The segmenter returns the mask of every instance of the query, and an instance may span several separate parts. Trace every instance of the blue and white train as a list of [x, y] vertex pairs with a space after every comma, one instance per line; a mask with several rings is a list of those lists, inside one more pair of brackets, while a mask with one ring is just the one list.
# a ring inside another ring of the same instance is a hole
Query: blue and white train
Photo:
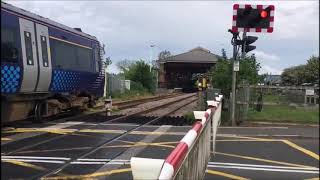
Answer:
[[2, 122], [11, 121], [27, 118], [34, 115], [36, 120], [40, 120], [44, 116], [49, 116], [75, 107], [86, 106], [92, 102], [98, 97], [103, 96], [104, 82], [104, 70], [102, 58], [104, 51], [96, 37], [83, 33], [80, 28], [71, 28], [43, 17], [11, 5], [6, 3], [1, 2], [1, 116]]

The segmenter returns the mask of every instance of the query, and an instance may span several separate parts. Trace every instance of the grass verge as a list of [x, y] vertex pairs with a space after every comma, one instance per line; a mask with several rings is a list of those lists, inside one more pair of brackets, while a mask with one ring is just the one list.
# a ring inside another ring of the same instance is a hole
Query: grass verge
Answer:
[[293, 106], [277, 105], [264, 105], [262, 111], [258, 112], [252, 109], [249, 110], [248, 116], [248, 120], [253, 121], [262, 121], [281, 122], [290, 122], [299, 123], [318, 124], [319, 122], [319, 108], [297, 107]]

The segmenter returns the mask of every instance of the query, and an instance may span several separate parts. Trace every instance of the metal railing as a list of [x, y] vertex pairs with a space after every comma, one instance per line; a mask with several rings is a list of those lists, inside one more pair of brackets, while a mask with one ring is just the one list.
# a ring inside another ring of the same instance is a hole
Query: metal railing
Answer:
[[208, 162], [210, 160], [211, 154], [215, 149], [215, 143], [217, 128], [220, 124], [221, 111], [222, 103], [221, 104], [222, 95], [220, 95], [213, 101], [207, 101], [209, 109], [205, 111], [194, 111], [195, 119], [198, 120], [182, 139], [172, 152], [169, 155], [165, 160], [145, 158], [141, 158], [131, 157], [131, 166], [134, 179], [182, 179], [192, 179], [194, 180], [203, 179], [204, 177]]

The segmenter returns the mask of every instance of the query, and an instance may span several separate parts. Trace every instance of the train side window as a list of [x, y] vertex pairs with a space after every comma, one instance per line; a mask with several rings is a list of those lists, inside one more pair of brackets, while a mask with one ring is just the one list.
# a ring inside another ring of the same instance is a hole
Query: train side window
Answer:
[[44, 67], [48, 67], [49, 66], [48, 59], [48, 55], [47, 42], [47, 38], [44, 36], [40, 36], [41, 40], [42, 55], [43, 65]]
[[70, 69], [70, 70], [75, 66], [76, 60], [76, 53], [74, 48], [68, 44], [64, 42], [58, 40], [52, 39], [50, 39], [50, 45], [52, 57], [52, 66], [56, 68], [66, 69]]
[[31, 33], [26, 31], [24, 31], [25, 45], [26, 53], [27, 61], [27, 65], [34, 65], [33, 54], [32, 42]]
[[91, 65], [92, 59], [92, 50], [90, 49], [85, 48], [81, 47], [76, 47], [77, 51], [77, 66], [73, 68], [76, 68], [81, 71], [83, 71], [92, 72], [92, 68], [93, 69]]
[[8, 27], [4, 25], [1, 25], [1, 61], [5, 62], [16, 63], [17, 63], [20, 56], [20, 46], [19, 48], [20, 43], [19, 29], [15, 27]]
[[54, 39], [50, 39], [50, 44], [52, 56], [52, 63], [53, 67], [78, 71], [92, 72], [93, 68], [91, 64], [93, 58], [92, 55], [92, 49], [82, 47]]

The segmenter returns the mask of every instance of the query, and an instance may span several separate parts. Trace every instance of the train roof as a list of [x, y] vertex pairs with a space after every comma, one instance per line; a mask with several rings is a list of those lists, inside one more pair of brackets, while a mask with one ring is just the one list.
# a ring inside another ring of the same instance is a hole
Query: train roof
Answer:
[[84, 37], [89, 38], [87, 39], [98, 41], [96, 37], [82, 32], [75, 29], [59, 23], [49, 19], [36, 14], [25, 10], [14, 6], [10, 4], [2, 2], [1, 3], [1, 8], [20, 14], [39, 21], [50, 25], [55, 27], [63, 29], [72, 33], [77, 34]]

